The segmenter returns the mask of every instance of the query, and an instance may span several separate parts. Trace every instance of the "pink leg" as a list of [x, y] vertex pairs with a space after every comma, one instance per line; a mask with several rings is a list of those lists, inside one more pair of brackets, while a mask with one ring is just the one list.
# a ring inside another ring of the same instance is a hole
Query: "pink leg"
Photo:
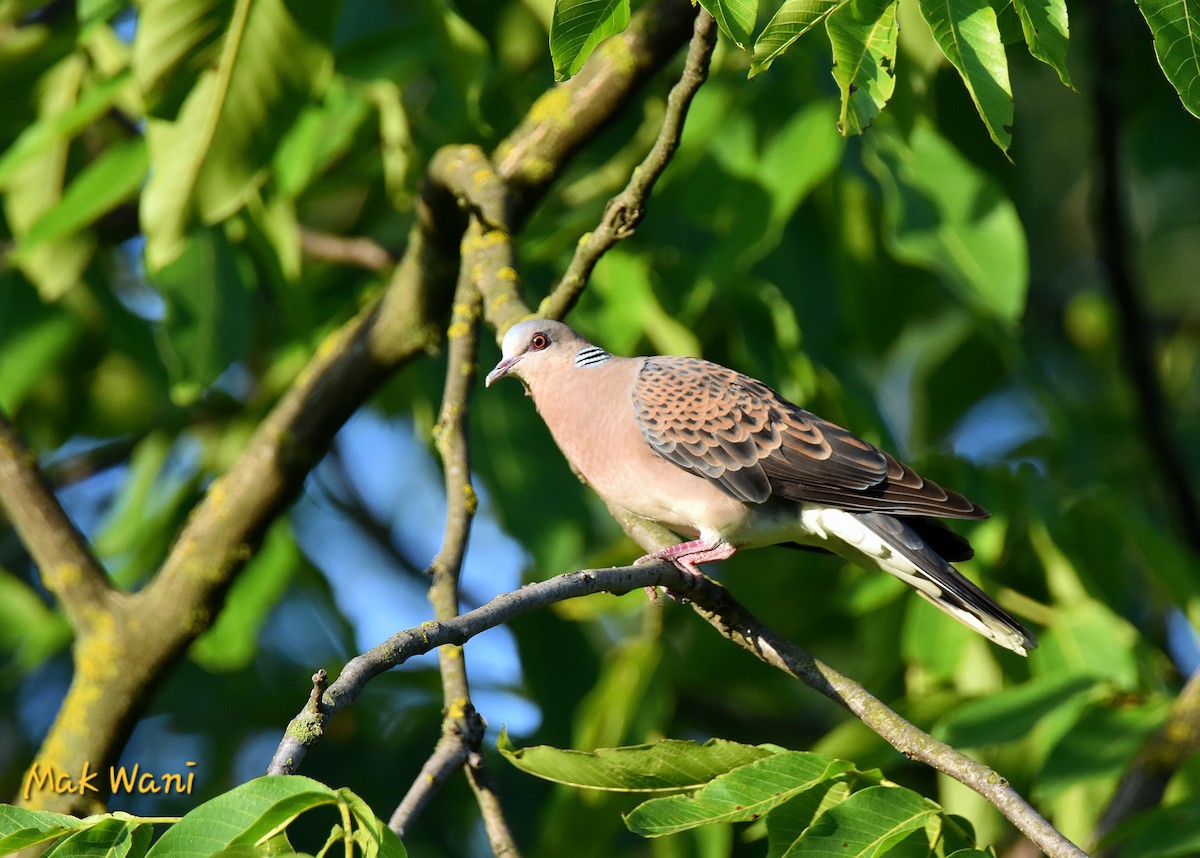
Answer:
[[672, 546], [641, 557], [635, 562], [639, 564], [657, 560], [668, 560], [683, 572], [700, 578], [702, 574], [697, 565], [708, 562], [727, 559], [736, 553], [737, 548], [716, 537], [707, 539], [699, 539]]

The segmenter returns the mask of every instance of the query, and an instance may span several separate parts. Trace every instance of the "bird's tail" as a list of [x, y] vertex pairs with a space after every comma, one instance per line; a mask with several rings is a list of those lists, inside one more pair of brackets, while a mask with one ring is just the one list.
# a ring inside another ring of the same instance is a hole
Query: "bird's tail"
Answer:
[[905, 581], [927, 600], [954, 618], [998, 644], [1023, 656], [1037, 645], [1033, 636], [1023, 625], [999, 606], [978, 587], [963, 576], [927, 543], [908, 523], [894, 516], [877, 512], [863, 512], [853, 514], [864, 526], [899, 557], [874, 555], [872, 559], [882, 568]]

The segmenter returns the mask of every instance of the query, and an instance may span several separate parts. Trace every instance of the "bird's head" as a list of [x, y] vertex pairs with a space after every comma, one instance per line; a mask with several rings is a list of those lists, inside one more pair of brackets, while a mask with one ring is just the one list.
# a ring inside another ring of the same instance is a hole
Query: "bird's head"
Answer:
[[568, 326], [556, 321], [541, 319], [529, 319], [512, 326], [506, 333], [501, 344], [502, 358], [486, 378], [485, 385], [489, 386], [498, 379], [512, 374], [530, 388], [535, 387], [540, 380], [559, 370], [567, 369], [578, 364], [577, 359], [582, 349], [593, 348], [586, 340]]

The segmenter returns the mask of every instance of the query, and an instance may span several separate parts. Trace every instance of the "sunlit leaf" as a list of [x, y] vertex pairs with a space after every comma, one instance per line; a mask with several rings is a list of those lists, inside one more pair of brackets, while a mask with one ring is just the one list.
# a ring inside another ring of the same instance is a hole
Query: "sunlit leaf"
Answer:
[[1154, 732], [1161, 727], [1167, 714], [1169, 703], [1161, 699], [1147, 704], [1119, 709], [1106, 704], [1090, 707], [1053, 748], [1043, 765], [1035, 789], [1039, 800], [1051, 800], [1070, 787], [1083, 781], [1101, 779], [1114, 781], [1129, 768], [1132, 759]]
[[1185, 109], [1200, 118], [1200, 0], [1139, 0], [1138, 5], [1153, 34], [1156, 54], [1165, 75], [1178, 92]]
[[291, 125], [315, 85], [330, 71], [332, 60], [327, 44], [338, 4], [309, 4], [291, 0], [237, 0], [226, 24], [218, 62], [200, 76], [174, 119], [150, 118], [147, 123], [147, 137], [154, 168], [141, 200], [141, 222], [147, 238], [146, 257], [152, 270], [162, 267], [183, 252], [183, 236], [195, 217], [206, 223], [218, 222], [236, 212], [263, 181], [282, 134]]
[[[231, 848], [257, 846], [285, 828], [306, 811], [326, 805], [344, 805], [358, 817], [370, 812], [357, 796], [347, 800], [347, 790], [336, 791], [311, 779], [299, 776], [259, 777], [204, 803], [187, 814], [167, 831], [147, 855], [156, 858], [205, 858]], [[376, 855], [382, 858], [400, 858], [407, 854], [399, 839], [386, 828], [381, 830], [374, 823], [374, 814], [369, 814], [373, 823], [367, 827], [373, 839], [378, 834]]]
[[837, 128], [845, 135], [861, 134], [870, 125], [889, 100], [894, 90], [897, 43], [896, 0], [851, 0], [833, 11], [825, 21], [832, 48], [834, 64], [833, 74], [841, 92], [841, 110]]
[[730, 770], [774, 754], [776, 750], [766, 747], [745, 745], [720, 739], [713, 739], [701, 744], [689, 741], [669, 739], [646, 745], [580, 751], [542, 746], [514, 749], [503, 733], [498, 742], [499, 751], [514, 765], [523, 771], [554, 782], [589, 788], [616, 791], [659, 791], [695, 788]]
[[1013, 204], [995, 181], [978, 169], [924, 123], [916, 125], [907, 144], [893, 133], [873, 133], [869, 140], [875, 159], [867, 159], [883, 189], [889, 245], [901, 260], [936, 271], [973, 307], [1011, 323], [1023, 314], [1028, 286], [1028, 252], [1021, 221]]
[[83, 826], [83, 821], [71, 816], [44, 811], [37, 811], [0, 804], [0, 853], [7, 855], [28, 847], [49, 842]]
[[993, 140], [1002, 150], [1007, 151], [1011, 142], [1011, 128], [1013, 120], [1013, 100], [1009, 80], [1007, 60], [995, 12], [987, 0], [920, 0], [920, 9], [940, 47], [961, 76]]
[[785, 0], [764, 28], [755, 42], [751, 67], [749, 74], [751, 78], [763, 72], [798, 39], [847, 0]]
[[122, 858], [128, 857], [139, 858], [145, 854], [150, 844], [154, 826], [131, 819], [119, 819], [110, 817], [71, 833], [55, 845], [54, 854], [58, 858]]
[[939, 812], [936, 805], [911, 790], [892, 786], [874, 786], [859, 791], [823, 813], [797, 840], [784, 857], [818, 855], [861, 856], [865, 858], [881, 855], [913, 833], [923, 828], [928, 821]]
[[1032, 55], [1055, 70], [1064, 85], [1073, 88], [1066, 62], [1066, 57], [1069, 34], [1068, 16], [1065, 0], [1014, 0], [1014, 6], [1020, 19], [1025, 40]]
[[650, 837], [663, 836], [707, 824], [748, 821], [759, 818], [786, 801], [853, 768], [851, 763], [810, 753], [788, 751], [744, 765], [716, 778], [693, 794], [652, 799], [640, 805], [626, 816], [626, 825], [637, 834]]
[[746, 48], [753, 33], [757, 15], [757, 2], [753, 0], [699, 0], [701, 6], [713, 16], [723, 32], [740, 48]]
[[[0, 161], [0, 197], [8, 227], [19, 241], [61, 199], [67, 178], [70, 138], [89, 120], [110, 107], [120, 83], [110, 83], [99, 96], [96, 88], [83, 92], [86, 61], [77, 53], [56, 64], [41, 78], [38, 105], [38, 122], [19, 138]], [[72, 234], [32, 247], [19, 247], [9, 258], [37, 287], [43, 300], [56, 301], [78, 283], [92, 257], [95, 241], [89, 234]]]
[[1079, 673], [1030, 680], [1022, 685], [1004, 689], [960, 705], [938, 723], [934, 733], [948, 743], [960, 747], [977, 747], [994, 745], [1021, 739], [1046, 715], [1054, 711], [1068, 701], [1091, 693], [1096, 686], [1096, 679]]
[[580, 70], [590, 54], [601, 41], [624, 30], [630, 21], [630, 0], [556, 0], [550, 31], [550, 47], [556, 78], [560, 80], [571, 77]]
[[132, 68], [140, 89], [152, 113], [156, 113], [155, 106], [168, 87], [180, 85], [189, 86], [207, 63], [215, 58], [222, 33], [228, 23], [234, 0], [144, 0], [139, 4], [137, 29], [132, 49]]
[[82, 171], [67, 187], [63, 197], [34, 223], [24, 238], [22, 246], [27, 248], [44, 241], [51, 241], [91, 225], [94, 221], [120, 204], [134, 198], [146, 175], [148, 162], [144, 138], [139, 136], [112, 146]]

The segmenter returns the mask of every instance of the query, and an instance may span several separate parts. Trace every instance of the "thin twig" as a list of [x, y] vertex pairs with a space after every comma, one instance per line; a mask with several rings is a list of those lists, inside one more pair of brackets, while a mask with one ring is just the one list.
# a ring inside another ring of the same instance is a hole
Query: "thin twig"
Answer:
[[26, 446], [5, 415], [0, 412], [0, 504], [39, 570], [43, 584], [58, 599], [77, 634], [86, 635], [102, 613], [101, 607], [120, 597], [105, 571], [92, 553], [87, 541], [67, 516], [38, 467], [35, 456]]
[[[111, 641], [76, 660], [76, 671], [64, 704], [37, 754], [40, 765], [60, 771], [79, 771], [85, 761], [98, 770], [115, 763], [125, 739], [156, 685], [218, 613], [221, 599], [271, 523], [285, 510], [343, 422], [392, 372], [440, 343], [458, 266], [459, 245], [467, 219], [431, 165], [415, 205], [414, 223], [384, 295], [326, 339], [290, 390], [271, 411], [229, 472], [211, 483], [204, 499], [192, 512], [163, 565], [146, 588], [124, 599], [123, 613], [93, 611], [111, 630]], [[497, 173], [516, 195], [514, 222], [518, 227], [570, 159], [630, 103], [636, 90], [671, 59], [687, 39], [694, 10], [685, 0], [653, 0], [639, 10], [623, 33], [605, 43], [581, 74], [548, 92], [496, 149]], [[65, 812], [95, 813], [94, 803], [71, 793], [46, 791], [25, 804]], [[511, 314], [529, 314], [517, 297]], [[546, 110], [553, 103], [566, 109]]]
[[500, 595], [479, 608], [444, 622], [430, 622], [400, 633], [349, 662], [325, 695], [323, 711], [315, 719], [304, 710], [291, 723], [275, 754], [269, 772], [277, 774], [294, 774], [307, 749], [322, 733], [330, 718], [354, 701], [371, 679], [412, 657], [448, 643], [461, 644], [485, 630], [529, 612], [569, 598], [604, 592], [620, 595], [643, 587], [662, 586], [685, 597], [716, 630], [770, 665], [788, 673], [848, 709], [898, 750], [956, 779], [982, 795], [1051, 858], [1085, 858], [1084, 853], [1060, 834], [996, 772], [921, 731], [882, 703], [859, 684], [835, 671], [757, 620], [717, 582], [687, 575], [668, 563], [661, 562], [599, 570], [584, 570], [533, 583]]
[[404, 838], [415, 820], [424, 809], [442, 784], [464, 765], [470, 753], [461, 735], [444, 730], [431, 755], [427, 758], [414, 782], [394, 811], [389, 821], [389, 826], [399, 837]]
[[388, 250], [369, 238], [352, 236], [348, 237], [322, 232], [305, 227], [300, 228], [300, 245], [302, 253], [310, 259], [327, 263], [355, 267], [370, 271], [378, 272], [387, 270], [395, 264], [396, 260]]
[[570, 310], [584, 289], [598, 260], [620, 240], [631, 235], [644, 216], [646, 203], [656, 183], [670, 162], [679, 145], [688, 109], [694, 96], [706, 79], [717, 34], [717, 26], [712, 16], [702, 8], [697, 14], [683, 74], [668, 96], [666, 113], [660, 132], [647, 156], [634, 171], [625, 189], [609, 201], [598, 226], [580, 241], [573, 258], [559, 283], [541, 303], [537, 311], [540, 317], [560, 319]]
[[[437, 620], [447, 620], [459, 615], [459, 580], [477, 500], [471, 479], [468, 419], [471, 392], [475, 379], [481, 308], [479, 283], [497, 270], [512, 269], [512, 246], [507, 230], [509, 208], [507, 194], [493, 169], [474, 169], [465, 191], [477, 197], [465, 200], [473, 215], [463, 240], [461, 267], [447, 338], [450, 343], [442, 403], [433, 437], [441, 459], [447, 500], [447, 515], [442, 545], [428, 571], [433, 580], [428, 594]], [[483, 785], [478, 772], [485, 727], [471, 700], [463, 647], [450, 644], [438, 648], [444, 705], [442, 737], [388, 824], [402, 836], [452, 769], [474, 759], [478, 764], [465, 766], [495, 855], [519, 855], [496, 793]], [[465, 148], [447, 174], [457, 175], [463, 161], [477, 161], [483, 153]], [[496, 240], [481, 240], [491, 232]]]

